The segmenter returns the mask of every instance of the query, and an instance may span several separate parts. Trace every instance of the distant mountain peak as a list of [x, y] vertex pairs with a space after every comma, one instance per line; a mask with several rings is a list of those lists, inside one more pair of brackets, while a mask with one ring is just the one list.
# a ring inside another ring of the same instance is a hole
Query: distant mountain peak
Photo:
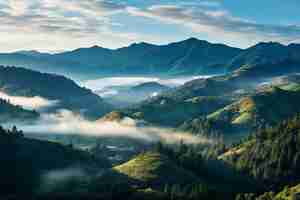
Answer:
[[138, 43], [133, 43], [128, 47], [142, 47], [153, 46], [157, 46], [155, 45], [150, 43], [144, 42], [140, 42]]
[[190, 42], [202, 41], [195, 37], [191, 37], [185, 40], [186, 41], [192, 41]]
[[209, 42], [205, 40], [199, 40], [198, 38], [192, 37], [190, 38], [189, 38], [185, 40], [182, 41], [182, 43], [192, 43], [192, 44], [196, 43], [209, 44]]
[[17, 51], [14, 53], [19, 53], [23, 54], [30, 53], [41, 53], [39, 51], [35, 50], [19, 50], [21, 51]]
[[284, 45], [278, 42], [271, 41], [269, 42], [261, 42], [257, 44], [254, 46], [252, 47], [277, 47], [275, 46], [280, 47], [284, 47]]
[[298, 43], [292, 43], [287, 46], [290, 48], [295, 48], [300, 49], [300, 44]]
[[13, 53], [20, 54], [30, 56], [41, 56], [52, 55], [49, 53], [43, 53], [39, 51], [35, 50], [19, 50], [21, 51], [17, 51]]
[[96, 45], [94, 45], [89, 48], [93, 49], [94, 47], [94, 49], [101, 48], [103, 47]]

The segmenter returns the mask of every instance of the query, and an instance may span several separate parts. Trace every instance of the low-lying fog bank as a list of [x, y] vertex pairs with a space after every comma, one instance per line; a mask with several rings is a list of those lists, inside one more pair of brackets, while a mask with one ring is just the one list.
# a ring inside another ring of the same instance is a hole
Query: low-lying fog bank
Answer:
[[[144, 141], [153, 143], [154, 142], [163, 141], [170, 144], [175, 143], [183, 142], [188, 144], [211, 143], [210, 139], [203, 138], [186, 133], [180, 132], [174, 132], [173, 130], [161, 128], [144, 126], [140, 126], [133, 119], [127, 118], [119, 122], [95, 121], [90, 121], [85, 119], [81, 116], [70, 111], [66, 110], [60, 110], [59, 112], [50, 114], [42, 114], [40, 120], [33, 123], [25, 124], [23, 123], [17, 124], [18, 128], [24, 131], [24, 133], [39, 134], [66, 134], [81, 135], [103, 137], [119, 137], [130, 138]], [[6, 128], [12, 125], [10, 124], [6, 124]]]
[[195, 79], [212, 77], [214, 75], [209, 75], [211, 76], [185, 76], [174, 78], [147, 77], [130, 77], [132, 76], [124, 77], [115, 77], [103, 78], [81, 82], [79, 84], [83, 86], [97, 92], [100, 96], [113, 95], [119, 94], [118, 93], [118, 87], [130, 87], [149, 82], [157, 82], [157, 83], [171, 87], [176, 87], [184, 84], [185, 83]]
[[25, 109], [32, 110], [42, 110], [56, 105], [60, 102], [59, 101], [53, 100], [49, 100], [39, 96], [30, 97], [20, 96], [13, 96], [6, 93], [2, 91], [0, 91], [0, 98], [5, 100], [9, 101], [12, 105], [21, 106]]

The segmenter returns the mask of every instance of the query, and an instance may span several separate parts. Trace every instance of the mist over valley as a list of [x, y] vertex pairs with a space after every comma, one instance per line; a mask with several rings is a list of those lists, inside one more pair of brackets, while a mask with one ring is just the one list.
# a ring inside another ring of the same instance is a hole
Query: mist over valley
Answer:
[[10, 0], [0, 2], [0, 200], [150, 200], [298, 200], [300, 195], [300, 50], [299, 3], [295, 1], [277, 2], [268, 0], [235, 2], [214, 0], [158, 1], [112, 0], [52, 0], [28, 1]]

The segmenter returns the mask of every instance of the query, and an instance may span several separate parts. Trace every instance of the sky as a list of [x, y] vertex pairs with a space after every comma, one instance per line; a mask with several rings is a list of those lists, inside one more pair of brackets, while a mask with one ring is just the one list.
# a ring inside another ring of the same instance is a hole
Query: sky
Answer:
[[262, 41], [274, 41], [286, 44], [293, 43], [300, 43], [300, 0], [253, 0], [249, 1], [241, 0], [0, 0], [0, 52], [9, 52], [21, 50], [37, 50], [45, 52], [56, 52], [97, 45], [112, 49], [130, 45], [132, 43], [145, 42], [157, 44], [165, 44], [193, 37], [215, 43], [222, 43], [236, 47], [245, 48]]

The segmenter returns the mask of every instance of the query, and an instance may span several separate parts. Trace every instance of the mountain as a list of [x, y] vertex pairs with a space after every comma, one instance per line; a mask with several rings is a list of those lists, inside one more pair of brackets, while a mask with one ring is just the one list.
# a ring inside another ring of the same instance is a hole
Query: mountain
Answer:
[[259, 92], [256, 94], [249, 97], [245, 97], [240, 100], [239, 101], [213, 113], [210, 115], [208, 115], [208, 119], [215, 120], [224, 120], [229, 123], [238, 125], [255, 124], [254, 119], [263, 120], [269, 124], [273, 124], [287, 118], [292, 116], [300, 111], [297, 103], [300, 97], [300, 93], [298, 92], [286, 91], [275, 87], [263, 92]]
[[224, 107], [232, 102], [231, 95], [238, 87], [229, 81], [220, 80], [213, 78], [207, 79], [198, 79], [187, 83], [177, 88], [165, 91], [160, 94], [131, 107], [119, 110], [124, 114], [132, 118], [142, 120], [157, 125], [176, 127], [188, 120], [198, 117], [205, 116], [215, 111]]
[[28, 121], [36, 119], [39, 117], [39, 113], [38, 113], [35, 111], [26, 110], [19, 106], [16, 106], [11, 104], [6, 100], [0, 99], [0, 122], [2, 123], [9, 122], [13, 122]]
[[106, 103], [98, 96], [91, 91], [87, 89], [83, 88], [79, 86], [73, 81], [63, 76], [56, 75], [43, 73], [38, 72], [22, 68], [12, 67], [6, 67], [0, 66], [0, 87], [2, 91], [10, 95], [15, 96], [19, 96], [32, 97], [39, 96], [51, 101], [58, 101], [56, 108], [62, 108], [72, 110], [72, 111], [85, 113], [89, 117], [95, 117], [97, 118], [110, 111], [111, 111], [111, 106]]
[[279, 44], [281, 43], [275, 43], [272, 42], [268, 43], [259, 43], [247, 49], [243, 52], [238, 55], [228, 64], [229, 66], [229, 71], [232, 71], [239, 68], [243, 66], [259, 64], [264, 63], [268, 63], [269, 61], [273, 61], [284, 58], [288, 56], [288, 52], [286, 48], [286, 46]]
[[[167, 86], [160, 84], [156, 82], [147, 82], [135, 86], [129, 87], [120, 88], [116, 89], [116, 94], [112, 94], [107, 96], [104, 96], [103, 99], [111, 104], [115, 107], [118, 108], [122, 108], [131, 106], [135, 104], [137, 104], [149, 98], [154, 97], [158, 95], [163, 92], [172, 89]], [[113, 86], [111, 90], [114, 90]]]
[[225, 78], [223, 81], [223, 76], [218, 76], [214, 78], [202, 79], [203, 78], [198, 79], [188, 82], [172, 91], [162, 94], [162, 96], [166, 96], [174, 99], [183, 100], [200, 96], [225, 96], [228, 94], [230, 94], [241, 87], [242, 87], [242, 85], [238, 85], [234, 82], [230, 80], [227, 81]]
[[120, 110], [125, 116], [136, 119], [145, 121], [156, 125], [176, 127], [181, 125], [186, 121], [198, 117], [204, 117], [209, 114], [228, 105], [233, 102], [232, 98], [234, 92], [244, 85], [242, 84], [237, 84], [233, 81], [225, 80], [223, 77], [219, 78], [199, 79], [187, 83], [177, 88], [165, 91], [136, 105]]
[[268, 82], [258, 81], [254, 79], [243, 78], [239, 79], [231, 75], [220, 76], [212, 78], [194, 80], [172, 90], [164, 92], [157, 96], [130, 108], [121, 110], [122, 114], [131, 118], [145, 121], [157, 125], [179, 128], [180, 130], [202, 135], [213, 135], [217, 134], [225, 136], [226, 141], [231, 142], [234, 140], [239, 140], [249, 134], [251, 130], [268, 125], [273, 125], [296, 114], [299, 110], [298, 102], [300, 97], [299, 88], [300, 88], [298, 75], [293, 74], [287, 76], [277, 77], [273, 79], [268, 79]]
[[158, 96], [145, 101], [138, 105], [127, 109], [122, 109], [121, 112], [130, 117], [134, 119], [143, 120], [152, 124], [163, 126], [169, 126], [174, 127], [178, 126], [183, 123], [183, 122], [196, 116], [204, 116], [226, 105], [227, 105], [228, 101], [224, 99], [217, 97], [211, 96], [197, 97], [191, 98], [184, 100], [179, 100], [168, 97]]
[[[141, 154], [129, 161], [121, 165], [114, 167], [113, 170], [99, 179], [108, 179], [113, 182], [113, 181], [117, 181], [115, 183], [121, 184], [123, 183], [133, 185], [140, 185], [140, 187], [145, 187], [158, 188], [162, 189], [166, 185], [188, 185], [192, 183], [201, 183], [197, 176], [190, 172], [178, 166], [174, 163], [166, 156], [159, 153], [153, 153], [149, 152], [144, 154]], [[176, 176], [173, 175], [176, 174]]]
[[158, 146], [151, 151], [142, 153], [125, 163], [114, 167], [111, 170], [104, 173], [91, 182], [98, 190], [110, 184], [116, 191], [128, 191], [130, 187], [135, 191], [144, 191], [146, 190], [155, 191], [175, 199], [231, 199], [235, 194], [244, 191], [244, 192], [259, 191], [259, 186], [246, 176], [235, 172], [232, 168], [228, 167], [221, 161], [215, 160], [216, 161], [203, 159], [200, 152], [195, 148], [183, 144], [176, 146], [166, 146], [162, 144], [158, 144]]
[[255, 45], [244, 50], [227, 46], [223, 44], [215, 44], [193, 38], [164, 45], [156, 45], [143, 42], [139, 43], [135, 43], [126, 47], [115, 49], [110, 49], [97, 46], [93, 46], [88, 48], [81, 48], [70, 51], [54, 54], [46, 54], [35, 51], [22, 51], [11, 53], [4, 53], [0, 54], [0, 64], [27, 67], [31, 69], [46, 72], [57, 73], [76, 78], [84, 79], [99, 76], [118, 75], [122, 74], [127, 75], [150, 75], [176, 75], [199, 74], [214, 74], [234, 71], [239, 69], [248, 70], [259, 69], [260, 73], [268, 74], [269, 73], [286, 73], [295, 71], [299, 72], [300, 54], [300, 44], [283, 45], [275, 42], [262, 42]]
[[298, 45], [294, 44], [287, 46], [274, 42], [262, 42], [245, 50], [234, 58], [233, 57], [232, 61], [228, 63], [229, 71], [232, 71], [237, 69], [243, 66], [247, 66], [258, 65], [269, 63], [275, 63], [283, 60], [290, 59], [297, 59], [299, 62], [299, 58], [296, 57], [300, 54]]
[[300, 179], [299, 169], [300, 161], [299, 131], [300, 129], [299, 124], [300, 120], [299, 115], [283, 122], [278, 125], [261, 130], [257, 132], [249, 139], [229, 150], [218, 158], [230, 164], [237, 169], [248, 174], [264, 183], [269, 189], [277, 189], [285, 185], [289, 185], [299, 183]]
[[189, 121], [187, 121], [179, 128], [182, 130], [194, 133], [195, 134], [210, 134], [217, 132], [227, 138], [231, 138], [235, 136], [239, 138], [244, 137], [257, 128], [264, 127], [268, 125], [274, 125], [281, 121], [292, 117], [300, 111], [298, 103], [300, 99], [300, 95], [299, 91], [288, 91], [275, 87], [271, 87], [262, 91], [258, 91], [252, 95], [244, 97], [208, 115], [202, 119], [198, 117]]
[[52, 55], [49, 53], [44, 53], [34, 50], [24, 50], [22, 51], [13, 52], [16, 54], [20, 54], [29, 56], [38, 57], [47, 57]]
[[258, 76], [263, 76], [278, 75], [285, 74], [293, 72], [299, 72], [300, 61], [299, 57], [300, 53], [300, 49], [298, 44], [291, 44], [287, 46], [279, 43], [273, 42], [266, 43], [262, 42], [249, 48], [245, 50], [234, 58], [227, 64], [227, 68], [229, 72], [237, 70], [237, 74], [245, 74], [253, 77]]
[[207, 73], [223, 73], [225, 64], [237, 55], [243, 51], [240, 49], [231, 47], [221, 44], [214, 44], [194, 38], [191, 38], [186, 40], [165, 45], [155, 45], [147, 43], [135, 43], [129, 46], [113, 50], [96, 46], [88, 48], [81, 48], [71, 51], [55, 54], [41, 56], [41, 53], [24, 51], [14, 53], [0, 54], [0, 64], [5, 65], [27, 67], [34, 70], [38, 70], [44, 72], [57, 73], [73, 77], [85, 78], [98, 75], [137, 74], [160, 74], [184, 74]]
[[58, 59], [76, 62], [83, 64], [100, 67], [105, 71], [107, 70], [115, 73], [136, 74], [170, 73], [184, 73], [207, 72], [218, 73], [223, 72], [222, 66], [239, 53], [242, 50], [219, 44], [212, 44], [206, 41], [199, 40], [194, 38], [191, 38], [183, 41], [166, 45], [156, 45], [145, 43], [136, 43], [127, 47], [111, 50], [96, 46], [89, 48], [83, 48], [72, 51], [54, 55], [54, 57]]
[[145, 82], [147, 83], [143, 83], [138, 85], [131, 88], [131, 90], [138, 92], [148, 92], [152, 93], [151, 92], [167, 90], [169, 89], [169, 87], [158, 83], [156, 82]]

